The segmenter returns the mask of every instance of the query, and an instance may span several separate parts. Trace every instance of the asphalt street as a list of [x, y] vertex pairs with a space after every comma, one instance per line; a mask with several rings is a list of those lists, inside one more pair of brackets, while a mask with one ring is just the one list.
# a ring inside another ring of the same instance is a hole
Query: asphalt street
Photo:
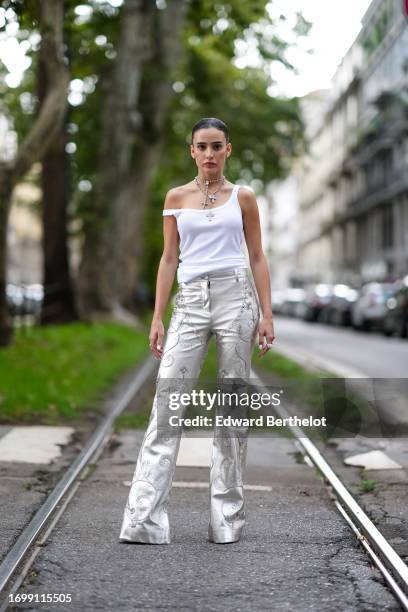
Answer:
[[33, 568], [19, 592], [37, 594], [72, 593], [72, 603], [12, 604], [8, 610], [68, 610], [78, 612], [101, 610], [194, 610], [201, 611], [248, 610], [357, 611], [400, 610], [399, 606], [334, 505], [315, 469], [298, 460], [296, 448], [290, 438], [269, 435], [250, 438], [245, 485], [265, 485], [266, 490], [246, 490], [247, 522], [242, 540], [233, 544], [219, 545], [206, 541], [209, 510], [208, 487], [208, 468], [177, 467], [169, 507], [172, 541], [170, 545], [155, 546], [120, 543], [118, 539], [122, 516], [143, 432], [130, 430], [120, 433], [116, 444], [106, 448], [95, 468], [79, 488], [45, 546], [41, 548]]
[[388, 338], [377, 332], [360, 332], [348, 327], [338, 327], [326, 324], [306, 322], [298, 319], [276, 315], [274, 319], [276, 339], [274, 343], [276, 350], [282, 348], [291, 350], [294, 355], [301, 353], [304, 358], [318, 359], [322, 364], [326, 363], [329, 369], [332, 363], [344, 369], [345, 376], [354, 374], [377, 378], [407, 378], [408, 350], [408, 340], [394, 337]]

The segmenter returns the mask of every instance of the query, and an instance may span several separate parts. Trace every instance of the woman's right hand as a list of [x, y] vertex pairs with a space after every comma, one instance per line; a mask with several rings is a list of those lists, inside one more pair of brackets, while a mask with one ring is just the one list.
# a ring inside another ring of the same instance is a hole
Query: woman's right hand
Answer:
[[161, 319], [153, 319], [151, 326], [149, 337], [149, 345], [152, 352], [156, 359], [160, 359], [163, 353], [164, 335], [165, 332], [163, 323]]

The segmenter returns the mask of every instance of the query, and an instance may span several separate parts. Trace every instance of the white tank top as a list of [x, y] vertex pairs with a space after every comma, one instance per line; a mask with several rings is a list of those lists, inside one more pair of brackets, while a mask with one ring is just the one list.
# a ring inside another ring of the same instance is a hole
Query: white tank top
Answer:
[[[187, 282], [202, 274], [231, 267], [248, 268], [247, 261], [242, 248], [243, 228], [242, 214], [237, 195], [240, 186], [236, 184], [233, 188], [230, 198], [223, 204], [207, 209], [184, 208], [180, 209], [163, 209], [163, 215], [175, 215], [180, 239], [180, 253], [177, 274], [177, 282]], [[210, 218], [206, 217], [210, 213]]]

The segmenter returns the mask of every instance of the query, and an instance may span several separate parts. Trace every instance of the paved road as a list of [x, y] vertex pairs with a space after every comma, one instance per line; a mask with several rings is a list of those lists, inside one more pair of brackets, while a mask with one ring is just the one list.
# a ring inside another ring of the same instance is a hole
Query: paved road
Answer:
[[406, 378], [408, 374], [408, 339], [388, 338], [376, 332], [369, 333], [356, 331], [351, 328], [341, 328], [319, 323], [311, 323], [289, 317], [275, 316], [276, 349], [287, 347], [304, 352], [306, 359], [307, 354], [329, 364], [332, 362], [345, 369], [345, 377], [348, 369], [372, 378]]
[[[150, 610], [222, 611], [227, 610], [245, 611], [254, 610], [341, 612], [389, 610], [396, 611], [400, 609], [341, 516], [332, 504], [322, 483], [312, 468], [296, 461], [296, 449], [290, 439], [282, 437], [251, 438], [249, 442], [246, 484], [270, 486], [271, 490], [246, 490], [247, 522], [245, 534], [240, 542], [223, 546], [207, 542], [208, 508], [208, 489], [173, 487], [169, 508], [172, 542], [169, 546], [148, 546], [120, 543], [118, 537], [125, 502], [143, 432], [130, 431], [121, 433], [118, 447], [106, 449], [94, 471], [81, 485], [46, 545], [39, 553], [30, 581], [24, 584], [20, 593], [72, 593], [72, 604], [11, 605], [8, 610], [68, 610], [75, 612]], [[208, 468], [177, 467], [174, 481], [208, 482]]]

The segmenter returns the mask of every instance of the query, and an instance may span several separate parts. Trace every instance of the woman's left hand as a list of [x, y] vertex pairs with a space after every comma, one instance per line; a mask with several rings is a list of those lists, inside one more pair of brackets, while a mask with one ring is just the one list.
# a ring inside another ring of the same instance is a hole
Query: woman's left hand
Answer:
[[273, 319], [269, 318], [263, 318], [260, 323], [258, 331], [259, 335], [259, 348], [260, 350], [259, 357], [263, 357], [266, 352], [269, 351], [275, 338]]

